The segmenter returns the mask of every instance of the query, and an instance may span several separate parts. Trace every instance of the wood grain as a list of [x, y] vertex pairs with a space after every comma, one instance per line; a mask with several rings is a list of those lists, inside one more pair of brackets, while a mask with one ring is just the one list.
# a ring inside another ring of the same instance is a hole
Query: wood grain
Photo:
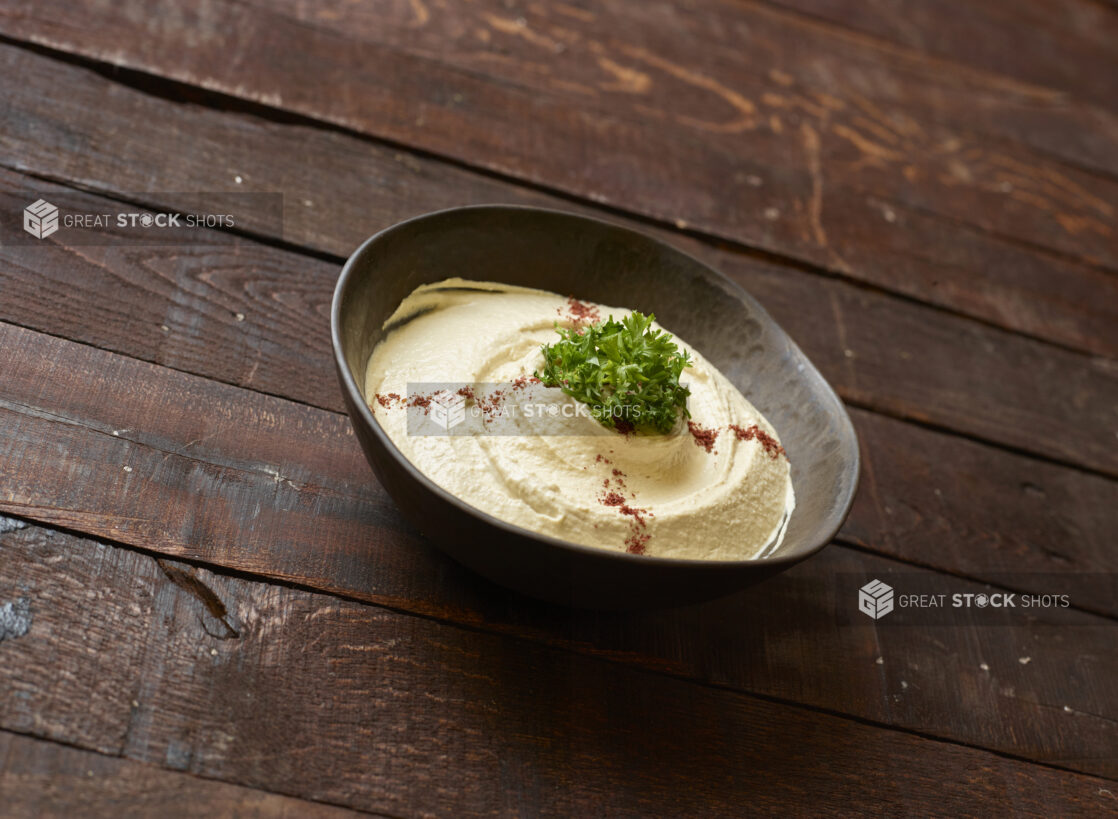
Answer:
[[[774, 9], [778, 3], [743, 0], [706, 0], [690, 4], [662, 3], [657, 6], [578, 4], [555, 8], [547, 4], [476, 0], [433, 8], [422, 21], [410, 4], [381, 0], [359, 5], [333, 0], [310, 4], [296, 0], [251, 4], [308, 26], [477, 73], [502, 83], [515, 83], [576, 101], [583, 109], [680, 127], [677, 131], [716, 139], [750, 132], [750, 126], [770, 116], [769, 130], [781, 135], [800, 112], [823, 127], [846, 125], [879, 147], [897, 149], [905, 140], [890, 140], [889, 135], [919, 139], [937, 133], [998, 152], [1014, 141], [1110, 173], [1117, 167], [1113, 151], [1118, 132], [1112, 101], [1097, 107], [1048, 89], [924, 56]], [[1114, 57], [1109, 53], [1103, 61], [1080, 70], [1098, 74]], [[1106, 25], [1092, 37], [1105, 44]]]
[[1118, 13], [1095, 0], [1018, 0], [975, 3], [964, 0], [875, 0], [871, 4], [854, 0], [772, 0], [776, 4], [911, 48], [972, 67], [1061, 91], [1067, 95], [1113, 111], [1118, 101], [1118, 58], [1112, 44], [1118, 40]]
[[[240, 627], [237, 639], [214, 638], [206, 607], [165, 576], [150, 557], [69, 536], [30, 529], [4, 535], [0, 598], [18, 594], [30, 597], [35, 622], [25, 636], [4, 642], [0, 679], [19, 695], [0, 701], [0, 724], [184, 772], [395, 815], [522, 813], [534, 815], [663, 814], [739, 815], [743, 803], [758, 811], [831, 813], [903, 811], [914, 804], [934, 804], [945, 812], [1084, 814], [1107, 809], [1111, 783], [736, 693], [303, 591], [256, 583], [178, 564], [220, 598]], [[90, 685], [101, 691], [80, 714], [73, 706], [74, 695]]]
[[[952, 739], [1106, 774], [1115, 721], [1106, 691], [1118, 678], [1111, 668], [1115, 623], [1080, 612], [1068, 612], [1074, 628], [943, 628], [915, 638], [911, 629], [839, 628], [831, 603], [838, 576], [888, 576], [920, 569], [837, 547], [754, 591], [693, 609], [619, 616], [572, 612], [526, 601], [480, 580], [436, 553], [399, 515], [366, 467], [344, 417], [24, 331], [10, 330], [0, 340], [7, 374], [0, 410], [6, 456], [0, 460], [0, 511], [84, 532], [173, 557], [185, 557], [419, 614], [688, 677], [925, 731], [928, 711], [936, 713], [935, 730]], [[904, 507], [906, 489], [873, 482], [870, 501], [854, 512], [864, 531], [894, 518], [879, 505], [883, 495], [898, 511], [902, 539], [923, 494]], [[965, 553], [967, 543], [983, 544], [985, 530], [966, 532], [974, 513], [955, 524], [966, 542], [928, 558], [932, 562]], [[1096, 506], [1089, 495], [1090, 511], [1082, 526], [1100, 526], [1103, 540], [1113, 528], [1113, 504]], [[1019, 656], [1043, 656], [1051, 674], [1021, 675], [1015, 665]], [[902, 679], [922, 693], [911, 710], [902, 709], [895, 695]], [[1105, 545], [1093, 559], [1074, 542], [1059, 545], [1087, 560], [1111, 561]], [[965, 484], [946, 493], [945, 505], [967, 500]], [[1019, 487], [1011, 481], [1003, 505], [1017, 509]], [[226, 637], [240, 625], [211, 624], [212, 633]], [[1069, 667], [1084, 668], [1078, 684], [1068, 684]], [[1115, 492], [1115, 484], [1090, 477], [1102, 492]], [[1091, 602], [1113, 607], [1103, 587]], [[1087, 717], [1067, 722], [1064, 704]], [[927, 441], [929, 452], [950, 452], [934, 441]], [[996, 510], [990, 519], [1009, 521], [1012, 514]], [[997, 669], [998, 686], [980, 667]], [[944, 653], [955, 658], [945, 679]], [[1058, 576], [1040, 577], [1049, 592]], [[915, 545], [935, 541], [933, 530]], [[960, 578], [960, 589], [980, 587]]]
[[[701, 14], [662, 4], [657, 15], [605, 11], [591, 20], [553, 19], [543, 4], [511, 13], [463, 5], [428, 15], [423, 28], [445, 19], [455, 37], [437, 34], [428, 51], [416, 53], [362, 38], [362, 19], [342, 14], [336, 32], [326, 16], [309, 23], [260, 6], [209, 0], [184, 17], [156, 0], [132, 0], [94, 9], [48, 0], [0, 13], [8, 34], [294, 112], [582, 197], [785, 254], [844, 272], [849, 267], [840, 252], [852, 205], [869, 194], [1097, 264], [1118, 268], [1114, 223], [1118, 181], [1055, 161], [1049, 152], [1113, 172], [1118, 118], [1105, 111], [1084, 111], [1046, 90], [1000, 82], [983, 89], [981, 79], [932, 70], [917, 57], [895, 61], [891, 52], [866, 54], [864, 42], [849, 44], [800, 20], [753, 4], [743, 20], [728, 6], [707, 2]], [[462, 48], [494, 57], [488, 70], [459, 57]]]
[[7, 819], [88, 816], [140, 817], [163, 816], [190, 817], [300, 817], [329, 819], [365, 815], [339, 807], [328, 806], [208, 780], [147, 765], [0, 731], [0, 804]]
[[[120, 85], [91, 72], [10, 47], [0, 46], [0, 66], [20, 81], [10, 90], [2, 116], [11, 156], [1, 161], [38, 175], [74, 181], [109, 193], [159, 191], [242, 189], [285, 192], [286, 209], [283, 239], [344, 257], [376, 228], [422, 212], [463, 204], [506, 202], [573, 209], [570, 202], [469, 172], [438, 161], [372, 145], [359, 138], [293, 124], [277, 125], [250, 116], [169, 102]], [[1042, 253], [890, 201], [867, 196], [849, 201], [834, 210], [850, 226], [847, 234], [831, 236], [850, 269], [843, 275], [1017, 331], [1095, 353], [1118, 358], [1118, 279], [1106, 272]], [[43, 107], [40, 100], [58, 86], [67, 88], [66, 108]], [[249, 222], [249, 227], [276, 238], [270, 221]]]

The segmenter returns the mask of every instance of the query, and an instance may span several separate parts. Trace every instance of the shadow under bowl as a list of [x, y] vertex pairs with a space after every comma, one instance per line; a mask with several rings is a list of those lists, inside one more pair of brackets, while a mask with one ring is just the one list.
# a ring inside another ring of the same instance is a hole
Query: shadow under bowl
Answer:
[[[331, 318], [335, 360], [349, 416], [369, 464], [406, 518], [437, 546], [460, 563], [499, 584], [540, 599], [580, 607], [619, 609], [681, 605], [725, 595], [772, 575], [816, 553], [832, 539], [849, 511], [859, 475], [859, 450], [852, 424], [839, 398], [800, 349], [753, 298], [708, 266], [657, 239], [597, 219], [537, 208], [495, 205], [455, 208], [412, 218], [370, 237], [345, 263], [335, 290]], [[796, 502], [782, 545], [768, 558], [734, 561], [687, 560], [634, 555], [569, 543], [501, 521], [462, 501], [427, 478], [397, 449], [371, 413], [364, 398], [366, 364], [374, 348], [384, 335], [383, 324], [416, 286], [454, 277], [531, 287], [655, 314], [659, 323], [688, 342], [724, 373], [775, 427], [790, 459]]]

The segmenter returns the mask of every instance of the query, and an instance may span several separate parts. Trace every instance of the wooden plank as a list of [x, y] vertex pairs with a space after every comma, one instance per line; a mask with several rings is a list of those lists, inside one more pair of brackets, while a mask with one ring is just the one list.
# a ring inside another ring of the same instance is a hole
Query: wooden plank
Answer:
[[[987, 447], [962, 439], [933, 434], [911, 425], [856, 411], [853, 416], [861, 442], [863, 473], [861, 489], [840, 536], [847, 541], [913, 563], [994, 581], [1005, 572], [1035, 573], [1034, 592], [1066, 572], [1087, 574], [1113, 572], [1118, 566], [1113, 553], [1113, 533], [1118, 525], [1118, 484], [1020, 456], [992, 451]], [[1102, 588], [1080, 599], [1085, 608], [1112, 615], [1118, 614], [1118, 602]]]
[[[94, 10], [47, 1], [1, 13], [8, 34], [319, 119], [669, 222], [682, 221], [700, 230], [847, 272], [841, 249], [862, 224], [851, 220], [865, 195], [890, 200], [1103, 266], [1118, 267], [1113, 223], [1118, 181], [1055, 161], [1049, 152], [1113, 172], [1118, 116], [1069, 104], [1051, 91], [935, 70], [918, 56], [892, 61], [891, 51], [865, 55], [865, 42], [845, 43], [831, 32], [757, 5], [743, 18], [712, 2], [700, 13], [661, 5], [657, 15], [619, 9], [588, 20], [535, 18], [550, 6], [538, 5], [517, 15], [458, 6], [457, 38], [436, 36], [430, 52], [411, 53], [361, 37], [360, 19], [343, 17], [344, 33], [248, 4], [209, 0], [185, 18], [155, 0], [133, 0]], [[459, 59], [459, 48], [494, 56], [486, 68]], [[183, 37], [192, 25], [208, 32], [204, 37]]]
[[[933, 629], [917, 640], [910, 629], [840, 628], [830, 599], [839, 575], [887, 576], [913, 567], [835, 546], [782, 578], [726, 600], [684, 610], [627, 615], [568, 612], [503, 593], [441, 557], [403, 520], [365, 465], [343, 417], [24, 331], [10, 331], [0, 339], [7, 379], [0, 410], [6, 456], [0, 460], [0, 510], [150, 550], [303, 585], [413, 613], [609, 657], [633, 664], [926, 732], [930, 710], [943, 737], [1097, 772], [1108, 772], [1115, 723], [1107, 690], [1115, 684], [1114, 621], [1069, 611], [1074, 626], [1047, 632], [1043, 628]], [[893, 519], [888, 504], [899, 510], [897, 537], [903, 539], [923, 494], [904, 507], [906, 488], [880, 483], [867, 469], [868, 485], [854, 519], [864, 532]], [[959, 546], [928, 555], [930, 563], [986, 543], [986, 530], [968, 531], [972, 514], [959, 516]], [[1109, 503], [1072, 522], [1107, 541], [1118, 504]], [[1012, 532], [1020, 491], [1013, 476], [1000, 505], [985, 512]], [[1053, 674], [1019, 675], [1017, 658], [1042, 655]], [[902, 679], [922, 693], [903, 710], [894, 696]], [[1074, 564], [1081, 572], [1114, 570], [1106, 542], [1095, 565]], [[964, 483], [946, 491], [944, 503], [973, 503]], [[950, 462], [953, 451], [933, 438], [920, 444]], [[1113, 610], [1113, 594], [1099, 587], [1090, 602]], [[1069, 684], [1066, 668], [1083, 666], [1081, 657], [1094, 657], [1075, 683]], [[766, 641], [794, 622], [796, 639]], [[1113, 501], [1116, 484], [1090, 479]], [[1085, 582], [1075, 586], [1076, 603], [1093, 592]], [[1089, 716], [1067, 723], [1062, 705]], [[1046, 576], [1038, 592], [1050, 591], [1058, 578]], [[998, 686], [980, 666], [997, 669]], [[1029, 526], [1041, 515], [1024, 515], [1020, 525]], [[875, 663], [880, 655], [889, 663], [889, 674]], [[931, 480], [952, 474], [946, 464]], [[1083, 555], [1074, 542], [1059, 547]]]
[[[925, 126], [948, 126], [978, 145], [994, 146], [995, 141], [1018, 141], [1077, 163], [1112, 172], [1117, 166], [1113, 154], [1118, 122], [1112, 113], [1115, 84], [1108, 76], [1110, 99], [1098, 108], [1047, 88], [937, 60], [771, 8], [783, 3], [713, 0], [685, 5], [574, 4], [558, 7], [536, 2], [509, 5], [501, 0], [480, 0], [434, 7], [423, 17], [410, 5], [383, 0], [357, 5], [338, 0], [309, 4], [293, 0], [251, 4], [318, 29], [466, 69], [502, 82], [510, 81], [574, 99], [591, 109], [687, 125], [706, 136], [746, 131], [740, 125], [751, 101], [765, 113], [784, 117], [792, 107], [823, 120], [843, 120], [841, 102], [847, 102], [873, 118], [890, 129], [889, 114]], [[1105, 65], [1114, 64], [1113, 50], [1105, 46], [1103, 62], [1089, 64], [1090, 52], [1079, 55], [1081, 73], [1105, 74]], [[863, 121], [849, 124], [870, 138], [882, 134]], [[1114, 26], [1112, 18], [1093, 38], [1102, 46]], [[790, 106], [771, 98], [795, 87]], [[1001, 36], [1015, 36], [1024, 19]], [[1051, 10], [1037, 29], [1050, 28]]]
[[[201, 776], [398, 815], [509, 813], [538, 815], [667, 814], [739, 815], [743, 803], [759, 811], [830, 813], [991, 812], [1069, 815], [1107, 809], [1111, 782], [637, 670], [591, 658], [294, 589], [268, 585], [165, 562], [71, 536], [30, 529], [3, 536], [0, 600], [16, 595], [29, 599], [34, 621], [25, 635], [4, 642], [0, 679], [21, 695], [0, 701], [0, 724]], [[220, 600], [238, 636], [223, 640], [207, 608], [164, 573], [185, 572]], [[74, 706], [75, 693], [97, 690], [81, 713]], [[863, 627], [863, 638], [872, 643], [874, 627]]]
[[[199, 248], [65, 247], [62, 231], [46, 246], [11, 245], [0, 250], [9, 267], [0, 273], [11, 299], [0, 303], [1, 318], [146, 359], [333, 409], [341, 409], [330, 358], [326, 318], [336, 269], [332, 264], [265, 248], [210, 231]], [[911, 418], [1111, 474], [1118, 474], [1118, 451], [1109, 443], [1118, 419], [1118, 374], [1106, 362], [1058, 349], [839, 282], [784, 269], [734, 253], [716, 252], [693, 241], [676, 242], [732, 277], [761, 300], [848, 401], [905, 418]], [[57, 188], [0, 171], [0, 204], [16, 213], [27, 200], [55, 194]], [[104, 210], [104, 200], [84, 199], [93, 213]]]
[[914, 49], [980, 69], [1064, 92], [1067, 96], [1113, 110], [1118, 102], [1118, 57], [1113, 46], [1118, 39], [1118, 14], [1094, 0], [1025, 0], [974, 2], [954, 0], [877, 0], [870, 4], [853, 0], [773, 0], [776, 4]]
[[347, 809], [320, 804], [208, 780], [147, 765], [0, 731], [0, 804], [7, 819], [26, 817], [107, 816], [130, 817], [170, 816], [193, 817], [229, 816], [339, 818], [363, 815]]
[[[285, 239], [344, 257], [373, 230], [417, 213], [462, 204], [500, 201], [572, 209], [569, 202], [474, 174], [430, 159], [379, 148], [356, 137], [291, 124], [283, 126], [232, 113], [178, 105], [110, 82], [101, 76], [18, 49], [0, 46], [0, 63], [6, 73], [21, 79], [8, 93], [6, 111], [0, 111], [11, 156], [3, 161], [35, 174], [75, 181], [109, 192], [251, 189], [286, 192]], [[1043, 254], [892, 202], [865, 196], [845, 203], [851, 232], [836, 240], [854, 278], [1003, 327], [1095, 353], [1118, 358], [1118, 281], [1109, 273]], [[57, 87], [67, 87], [66, 111], [40, 104]], [[274, 236], [274, 225], [258, 222], [250, 226]]]

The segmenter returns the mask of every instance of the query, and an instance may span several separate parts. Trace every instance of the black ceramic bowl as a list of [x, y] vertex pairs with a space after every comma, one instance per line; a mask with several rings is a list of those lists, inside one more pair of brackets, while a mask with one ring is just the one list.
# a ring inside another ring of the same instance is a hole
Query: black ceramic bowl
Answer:
[[[598, 220], [555, 211], [513, 206], [479, 206], [446, 210], [411, 219], [370, 237], [346, 262], [336, 287], [331, 314], [333, 346], [340, 382], [354, 430], [373, 471], [411, 523], [454, 559], [500, 584], [532, 596], [569, 605], [613, 609], [682, 604], [720, 596], [774, 574], [819, 551], [839, 529], [850, 507], [859, 474], [858, 444], [850, 421], [839, 398], [800, 350], [757, 302], [733, 283], [690, 256], [648, 236]], [[363, 397], [366, 365], [387, 318], [416, 286], [454, 276], [533, 287], [655, 314], [660, 323], [696, 348], [726, 375], [775, 426], [791, 462], [796, 504], [782, 546], [769, 558], [740, 561], [698, 561], [639, 556], [568, 543], [503, 522], [463, 502], [424, 476], [399, 452], [370, 412]]]

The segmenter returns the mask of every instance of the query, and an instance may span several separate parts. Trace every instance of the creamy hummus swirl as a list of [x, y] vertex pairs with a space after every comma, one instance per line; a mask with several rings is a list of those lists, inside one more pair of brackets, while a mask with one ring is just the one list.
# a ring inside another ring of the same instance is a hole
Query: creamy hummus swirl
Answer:
[[[415, 289], [385, 324], [388, 334], [372, 353], [366, 371], [366, 400], [379, 423], [399, 450], [432, 481], [481, 511], [526, 529], [587, 546], [663, 557], [734, 560], [759, 557], [777, 547], [794, 503], [789, 464], [770, 425], [733, 385], [697, 351], [675, 336], [676, 343], [692, 355], [680, 381], [690, 388], [691, 428], [682, 420], [670, 434], [623, 434], [606, 429], [585, 412], [564, 423], [561, 434], [537, 419], [522, 418], [502, 427], [502, 434], [414, 435], [408, 421], [418, 384], [517, 384], [500, 391], [510, 398], [543, 363], [541, 345], [556, 341], [555, 324], [571, 328], [586, 320], [587, 309], [621, 319], [630, 309], [581, 304], [553, 293], [492, 283], [450, 279]], [[534, 384], [530, 392], [544, 402], [576, 409], [577, 402], [557, 390]]]

